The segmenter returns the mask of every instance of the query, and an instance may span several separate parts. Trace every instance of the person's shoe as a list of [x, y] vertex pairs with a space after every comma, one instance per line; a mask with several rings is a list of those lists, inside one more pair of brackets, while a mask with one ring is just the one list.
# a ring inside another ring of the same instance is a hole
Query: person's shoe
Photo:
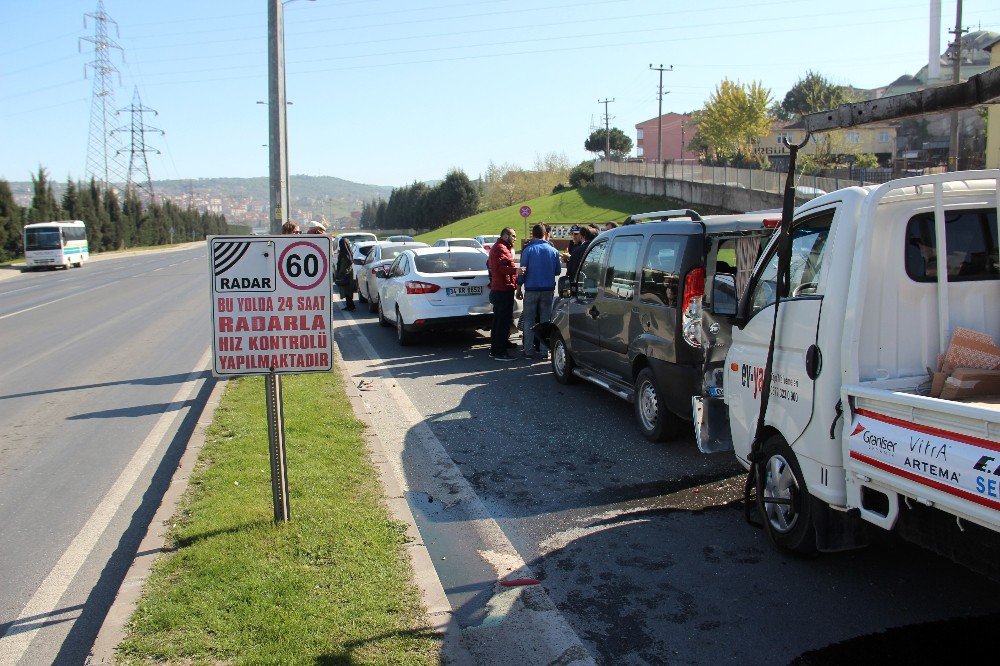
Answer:
[[343, 308], [346, 311], [355, 311], [356, 307], [352, 304], [349, 304]]
[[495, 355], [491, 354], [491, 358], [496, 361], [507, 362], [513, 361], [515, 358], [506, 353], [502, 354], [497, 354]]
[[516, 343], [511, 341], [507, 341], [506, 345], [507, 349], [518, 349], [518, 344]]
[[538, 358], [538, 354], [539, 353], [528, 350], [530, 351], [527, 351], [523, 352], [523, 357], [526, 359], [533, 360]]

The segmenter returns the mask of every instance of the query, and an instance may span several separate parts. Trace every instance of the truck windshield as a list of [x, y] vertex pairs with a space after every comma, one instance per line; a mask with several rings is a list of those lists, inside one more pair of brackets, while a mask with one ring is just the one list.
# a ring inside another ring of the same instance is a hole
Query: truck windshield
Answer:
[[[792, 231], [792, 243], [789, 282], [789, 296], [793, 298], [812, 295], [816, 293], [826, 243], [833, 217], [833, 210], [798, 222]], [[769, 259], [753, 287], [752, 300], [752, 312], [755, 313], [775, 302], [778, 257], [776, 251], [777, 243], [772, 243], [769, 249]]]
[[25, 251], [51, 250], [56, 250], [61, 249], [61, 236], [59, 228], [47, 228], [25, 229]]

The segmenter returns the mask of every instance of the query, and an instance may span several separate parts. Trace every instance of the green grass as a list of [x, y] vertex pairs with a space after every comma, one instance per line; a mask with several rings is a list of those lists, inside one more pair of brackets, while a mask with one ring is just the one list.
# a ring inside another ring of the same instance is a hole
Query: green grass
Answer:
[[528, 225], [540, 222], [560, 224], [589, 222], [601, 223], [613, 220], [620, 222], [630, 214], [675, 208], [686, 208], [685, 204], [671, 199], [630, 195], [599, 188], [577, 188], [523, 202], [501, 209], [481, 213], [415, 237], [419, 241], [431, 243], [441, 238], [454, 237], [472, 237], [483, 234], [499, 234], [504, 227], [513, 226], [519, 236], [523, 235], [524, 221], [519, 212], [521, 206], [526, 204], [531, 207], [532, 213], [528, 220]]
[[273, 525], [263, 382], [259, 377], [232, 380], [218, 409], [190, 485], [169, 533], [169, 543], [175, 550], [157, 561], [118, 653], [120, 663], [430, 664], [439, 662], [440, 639], [424, 630], [418, 592], [411, 582], [409, 565], [404, 553], [405, 526], [390, 519], [382, 503], [380, 485], [364, 448], [363, 424], [354, 418], [337, 374], [286, 376], [283, 381], [291, 514], [290, 524]]

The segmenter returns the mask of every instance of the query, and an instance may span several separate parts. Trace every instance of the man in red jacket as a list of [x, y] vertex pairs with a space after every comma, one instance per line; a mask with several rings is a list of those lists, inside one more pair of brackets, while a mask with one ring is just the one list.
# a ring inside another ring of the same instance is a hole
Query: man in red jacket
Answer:
[[490, 274], [490, 301], [493, 305], [494, 316], [491, 332], [491, 345], [490, 356], [497, 361], [510, 361], [514, 359], [508, 352], [508, 341], [513, 318], [514, 301], [516, 285], [517, 271], [513, 258], [512, 249], [516, 236], [514, 229], [508, 226], [502, 230], [499, 241], [492, 245], [487, 263]]

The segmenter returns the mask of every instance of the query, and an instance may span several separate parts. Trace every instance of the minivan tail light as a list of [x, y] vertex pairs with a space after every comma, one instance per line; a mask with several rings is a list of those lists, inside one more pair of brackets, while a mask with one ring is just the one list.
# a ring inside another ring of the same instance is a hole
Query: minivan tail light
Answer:
[[437, 292], [440, 288], [440, 286], [436, 284], [419, 281], [407, 281], [405, 284], [405, 289], [407, 294], [428, 294]]
[[690, 270], [685, 278], [683, 296], [681, 303], [682, 309], [682, 337], [689, 346], [696, 348], [701, 348], [702, 303], [705, 285], [705, 271], [703, 267]]

